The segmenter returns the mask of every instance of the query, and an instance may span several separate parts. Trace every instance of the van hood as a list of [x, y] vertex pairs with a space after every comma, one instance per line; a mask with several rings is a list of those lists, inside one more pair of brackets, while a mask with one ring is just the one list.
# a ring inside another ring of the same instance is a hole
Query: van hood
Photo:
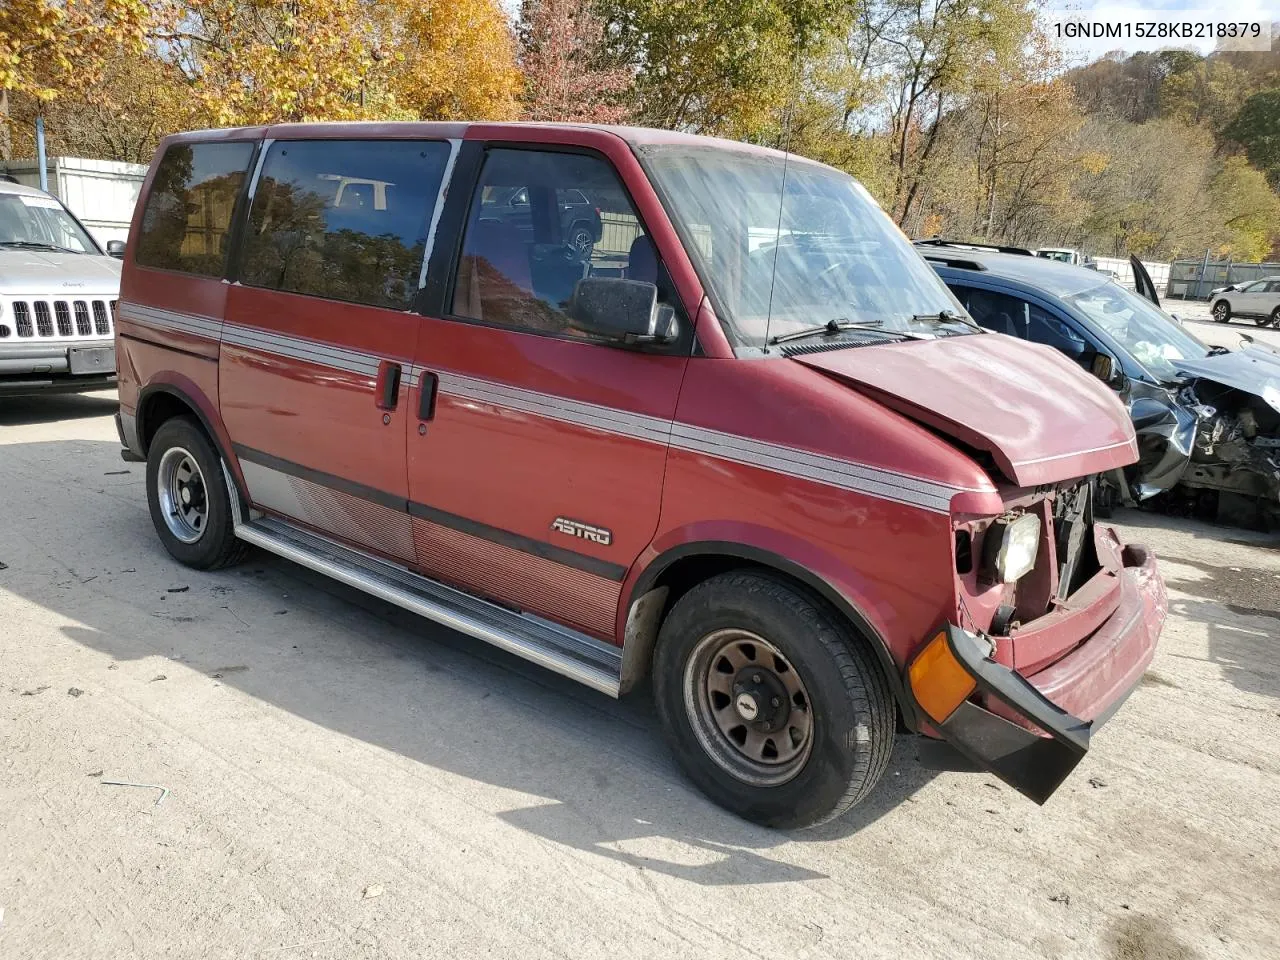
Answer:
[[10, 295], [71, 296], [78, 294], [117, 294], [120, 282], [121, 261], [109, 256], [94, 254], [61, 253], [52, 251], [0, 248], [0, 294]]
[[1055, 350], [998, 334], [970, 335], [860, 347], [797, 355], [792, 359], [836, 379], [911, 418], [980, 451], [988, 452], [1006, 478], [1021, 486], [1047, 484], [1113, 469], [1137, 461], [1138, 452], [1132, 423], [1123, 405], [1110, 389]]

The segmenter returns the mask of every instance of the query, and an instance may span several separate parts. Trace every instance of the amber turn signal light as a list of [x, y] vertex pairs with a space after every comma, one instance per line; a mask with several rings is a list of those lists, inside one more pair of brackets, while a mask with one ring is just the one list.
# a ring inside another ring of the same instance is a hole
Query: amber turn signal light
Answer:
[[910, 687], [917, 703], [937, 723], [945, 722], [960, 704], [970, 696], [976, 687], [976, 682], [951, 652], [945, 632], [940, 632], [913, 660], [909, 668]]

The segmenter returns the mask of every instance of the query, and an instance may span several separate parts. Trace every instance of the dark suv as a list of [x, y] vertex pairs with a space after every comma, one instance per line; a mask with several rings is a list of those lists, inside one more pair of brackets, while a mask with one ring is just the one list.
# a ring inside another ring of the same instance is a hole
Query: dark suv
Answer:
[[1113, 387], [1129, 409], [1139, 440], [1140, 462], [1114, 474], [1102, 491], [1104, 507], [1112, 495], [1129, 504], [1167, 492], [1165, 506], [1234, 524], [1266, 528], [1280, 524], [1280, 410], [1273, 385], [1280, 376], [1280, 354], [1252, 343], [1238, 352], [1206, 345], [1158, 307], [1147, 277], [1143, 282], [1150, 300], [1090, 270], [1001, 248], [929, 240], [916, 242], [919, 250], [977, 322], [989, 330], [1054, 348]]
[[[504, 187], [492, 188], [482, 200], [480, 214], [481, 220], [491, 220], [516, 226], [519, 230], [532, 236], [539, 233], [553, 234], [552, 230], [539, 231], [535, 229], [535, 210], [541, 222], [544, 218], [548, 225], [558, 220], [558, 238], [571, 252], [576, 259], [589, 260], [594, 247], [602, 238], [601, 211], [580, 189], [534, 190], [531, 203], [530, 187], [525, 185]], [[548, 207], [554, 203], [557, 215], [555, 219], [543, 213], [544, 206]]]

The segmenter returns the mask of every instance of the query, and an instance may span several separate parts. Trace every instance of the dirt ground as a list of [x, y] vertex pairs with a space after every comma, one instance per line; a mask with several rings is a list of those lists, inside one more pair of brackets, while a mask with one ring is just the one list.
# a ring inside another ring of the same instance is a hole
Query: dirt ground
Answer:
[[[1046, 958], [1179, 960], [1280, 956], [1280, 539], [1133, 513], [1121, 517], [1125, 532], [1154, 546], [1170, 586], [1172, 613], [1151, 671], [1061, 791], [1040, 809], [983, 774], [936, 771], [920, 760], [920, 741], [903, 738], [879, 792], [845, 819], [817, 831], [780, 834], [742, 823], [708, 803], [679, 777], [661, 741], [645, 694], [615, 702], [263, 555], [224, 573], [198, 574], [175, 565], [160, 548], [145, 508], [141, 466], [120, 462], [108, 397], [0, 401], [0, 651], [0, 957], [6, 958], [580, 958]], [[160, 789], [107, 785], [109, 779], [159, 785]]]

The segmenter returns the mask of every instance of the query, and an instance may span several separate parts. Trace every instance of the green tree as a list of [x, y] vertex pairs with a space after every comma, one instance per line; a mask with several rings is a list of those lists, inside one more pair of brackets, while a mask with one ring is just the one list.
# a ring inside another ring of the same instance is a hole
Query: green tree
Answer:
[[1219, 252], [1241, 260], [1258, 261], [1263, 259], [1280, 239], [1280, 197], [1271, 189], [1262, 173], [1241, 157], [1229, 157], [1210, 185], [1216, 217], [1222, 224], [1222, 241]]
[[1280, 87], [1255, 94], [1247, 99], [1223, 131], [1223, 136], [1228, 140], [1239, 144], [1252, 164], [1264, 173], [1271, 185], [1280, 190]]

